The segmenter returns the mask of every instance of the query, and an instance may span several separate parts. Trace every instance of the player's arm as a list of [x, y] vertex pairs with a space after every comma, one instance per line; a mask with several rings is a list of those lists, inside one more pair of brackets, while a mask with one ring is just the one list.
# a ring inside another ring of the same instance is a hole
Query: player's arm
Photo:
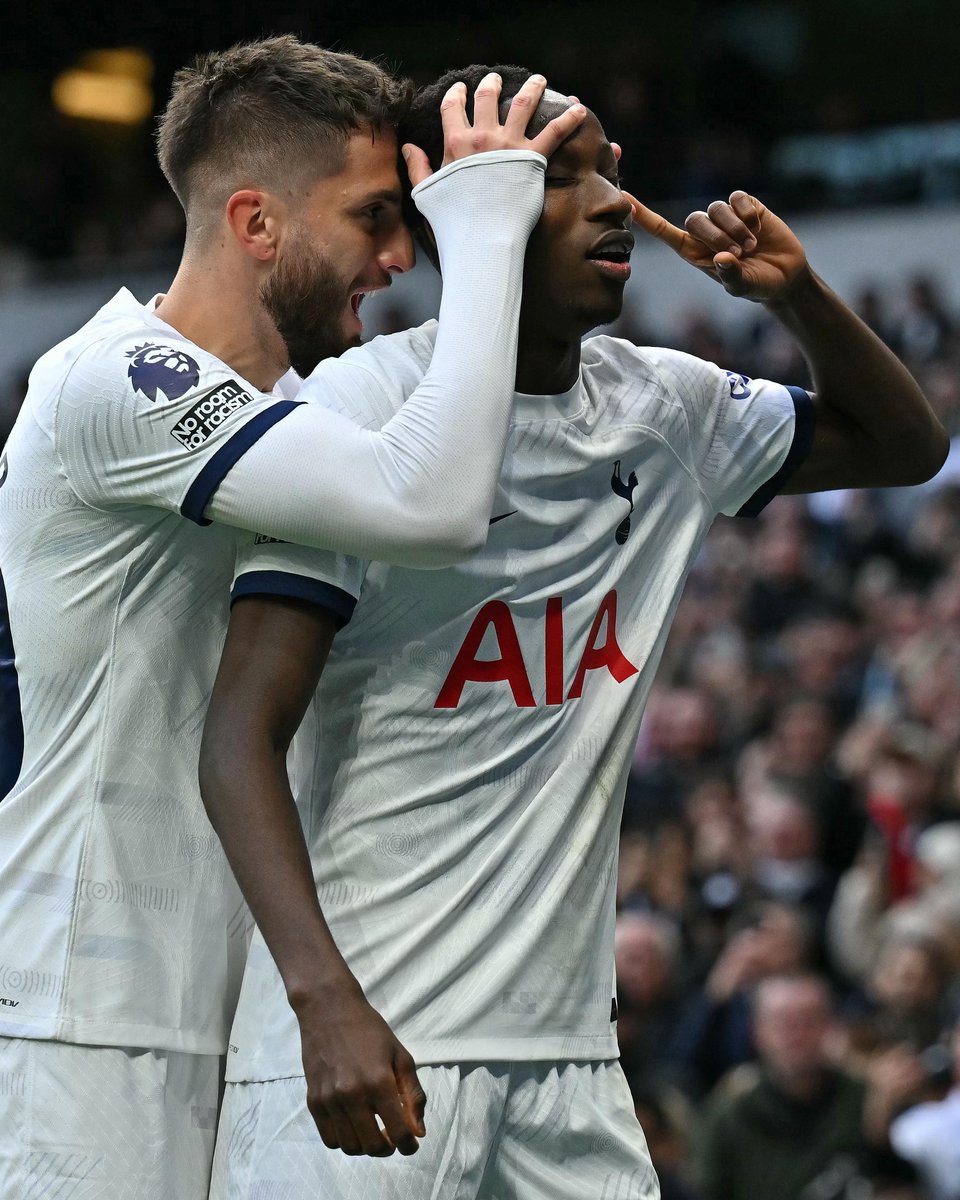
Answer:
[[[286, 753], [319, 680], [337, 626], [335, 618], [327, 609], [296, 599], [251, 595], [234, 602], [222, 659], [205, 726], [200, 761], [200, 782], [204, 803], [254, 917], [277, 966], [300, 1025], [308, 1104], [326, 1146], [352, 1154], [415, 1153], [423, 1129], [425, 1097], [418, 1081], [413, 1060], [366, 998], [335, 945], [320, 908], [307, 848], [287, 775]], [[386, 1138], [376, 1124], [377, 1115], [385, 1126]]]
[[[398, 414], [379, 431], [364, 431], [318, 405], [305, 404], [273, 428], [241, 458], [219, 485], [206, 510], [209, 517], [292, 541], [410, 565], [442, 565], [477, 550], [484, 542], [504, 450], [514, 386], [519, 306], [525, 243], [541, 211], [545, 159], [584, 117], [582, 108], [571, 108], [531, 141], [524, 132], [546, 84], [536, 75], [519, 92], [502, 127], [498, 119], [499, 77], [490, 75], [477, 89], [474, 127], [466, 120], [466, 86], [455, 84], [442, 103], [446, 166], [433, 176], [422, 150], [404, 147], [416, 204], [438, 234], [444, 281], [436, 346], [426, 375]], [[308, 379], [300, 396], [311, 399], [312, 382]]]
[[664, 242], [687, 261], [716, 280], [732, 295], [760, 302], [792, 333], [809, 363], [814, 383], [815, 430], [811, 450], [782, 491], [796, 493], [847, 487], [899, 486], [920, 483], [937, 473], [949, 449], [947, 435], [914, 379], [894, 354], [810, 268], [801, 243], [785, 223], [755, 198], [741, 190], [688, 217], [684, 231], [635, 201], [634, 220], [644, 230]]

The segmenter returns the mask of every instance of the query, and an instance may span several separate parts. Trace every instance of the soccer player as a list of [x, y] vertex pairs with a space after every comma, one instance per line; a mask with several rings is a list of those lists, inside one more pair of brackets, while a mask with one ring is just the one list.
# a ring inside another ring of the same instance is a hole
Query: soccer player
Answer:
[[[412, 242], [401, 217], [395, 124], [409, 89], [370, 63], [282, 37], [233, 48], [180, 73], [160, 128], [160, 160], [187, 213], [184, 260], [167, 295], [143, 306], [123, 291], [81, 330], [39, 360], [0, 470], [0, 1194], [191, 1200], [207, 1194], [221, 1063], [249, 930], [242, 901], [200, 801], [196, 774], [202, 723], [227, 623], [228, 595], [242, 529], [421, 565], [455, 561], [486, 537], [513, 389], [520, 283], [526, 239], [542, 208], [544, 158], [585, 114], [573, 113], [527, 140], [525, 125], [544, 88], [542, 77], [527, 82], [501, 125], [493, 76], [479, 87], [471, 125], [461, 84], [443, 102], [446, 167], [435, 174], [420, 150], [405, 148], [416, 201], [437, 226], [450, 269], [435, 356], [403, 413], [376, 433], [362, 430], [324, 404], [291, 401], [289, 367], [303, 375], [359, 338], [359, 300], [413, 263]], [[344, 364], [340, 381], [349, 392], [369, 387], [369, 372]], [[314, 401], [328, 384], [311, 376], [299, 398]]]
[[[258, 924], [234, 1022], [212, 1190], [214, 1200], [280, 1195], [286, 1199], [641, 1200], [658, 1191], [617, 1055], [613, 954], [615, 868], [624, 782], [643, 708], [688, 569], [716, 513], [755, 515], [777, 491], [918, 482], [938, 469], [947, 439], [908, 372], [810, 269], [798, 240], [777, 216], [743, 191], [690, 217], [684, 232], [638, 204], [638, 223], [736, 295], [761, 302], [793, 332], [809, 359], [817, 393], [741, 376], [690, 356], [583, 333], [618, 316], [629, 271], [631, 199], [619, 188], [617, 153], [592, 113], [548, 163], [544, 211], [527, 247], [513, 421], [487, 546], [467, 562], [431, 574], [251, 540], [235, 586], [250, 572], [276, 580], [275, 594], [241, 598], [234, 607], [200, 756], [203, 797]], [[364, 391], [338, 389], [340, 411], [373, 429], [392, 417], [432, 359], [433, 324], [347, 352], [370, 373]], [[447, 76], [417, 97], [410, 132], [437, 162], [441, 139], [432, 110], [453, 78], [482, 79], [484, 67]], [[568, 103], [548, 92], [537, 115], [545, 121]], [[498, 68], [508, 97], [525, 77], [518, 69]], [[286, 750], [306, 713], [294, 750], [291, 791]]]

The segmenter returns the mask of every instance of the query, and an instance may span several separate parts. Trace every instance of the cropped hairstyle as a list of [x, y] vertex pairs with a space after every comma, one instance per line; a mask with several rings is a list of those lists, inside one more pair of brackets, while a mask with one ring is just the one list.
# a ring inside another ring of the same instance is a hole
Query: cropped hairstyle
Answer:
[[349, 54], [333, 52], [284, 34], [203, 55], [176, 73], [168, 106], [159, 121], [157, 143], [160, 166], [189, 217], [192, 205], [220, 205], [242, 187], [290, 190], [342, 169], [347, 140], [358, 131], [396, 126], [407, 110], [413, 87], [407, 81], [395, 77], [376, 64]]

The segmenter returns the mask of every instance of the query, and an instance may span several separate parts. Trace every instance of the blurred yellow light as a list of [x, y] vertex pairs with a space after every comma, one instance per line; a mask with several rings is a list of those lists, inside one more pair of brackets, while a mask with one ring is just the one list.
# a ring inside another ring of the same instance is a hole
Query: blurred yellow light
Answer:
[[94, 50], [84, 55], [80, 63], [83, 68], [101, 74], [123, 76], [129, 78], [139, 79], [145, 83], [149, 81], [153, 73], [153, 64], [149, 55], [143, 50], [133, 47]]
[[131, 125], [139, 124], [150, 116], [153, 106], [153, 98], [149, 83], [153, 70], [152, 62], [146, 53], [134, 48], [91, 51], [83, 57], [79, 66], [63, 72], [54, 82], [52, 92], [53, 102], [58, 110], [71, 117]]

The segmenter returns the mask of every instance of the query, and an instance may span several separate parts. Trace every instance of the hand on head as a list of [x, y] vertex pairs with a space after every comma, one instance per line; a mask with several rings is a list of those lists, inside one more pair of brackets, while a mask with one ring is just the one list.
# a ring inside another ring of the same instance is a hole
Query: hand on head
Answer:
[[[499, 75], [491, 72], [478, 85], [474, 98], [474, 120], [472, 125], [467, 116], [467, 86], [461, 82], [453, 84], [446, 93], [440, 107], [444, 138], [443, 166], [473, 154], [496, 150], [517, 149], [532, 150], [548, 158], [557, 148], [584, 120], [587, 110], [582, 104], [576, 103], [549, 122], [543, 130], [532, 138], [527, 138], [526, 131], [546, 88], [546, 79], [541, 75], [532, 75], [514, 97], [505, 121], [500, 123], [498, 109], [502, 81]], [[405, 143], [402, 150], [411, 184], [415, 186], [433, 174], [426, 152], [411, 143]]]

